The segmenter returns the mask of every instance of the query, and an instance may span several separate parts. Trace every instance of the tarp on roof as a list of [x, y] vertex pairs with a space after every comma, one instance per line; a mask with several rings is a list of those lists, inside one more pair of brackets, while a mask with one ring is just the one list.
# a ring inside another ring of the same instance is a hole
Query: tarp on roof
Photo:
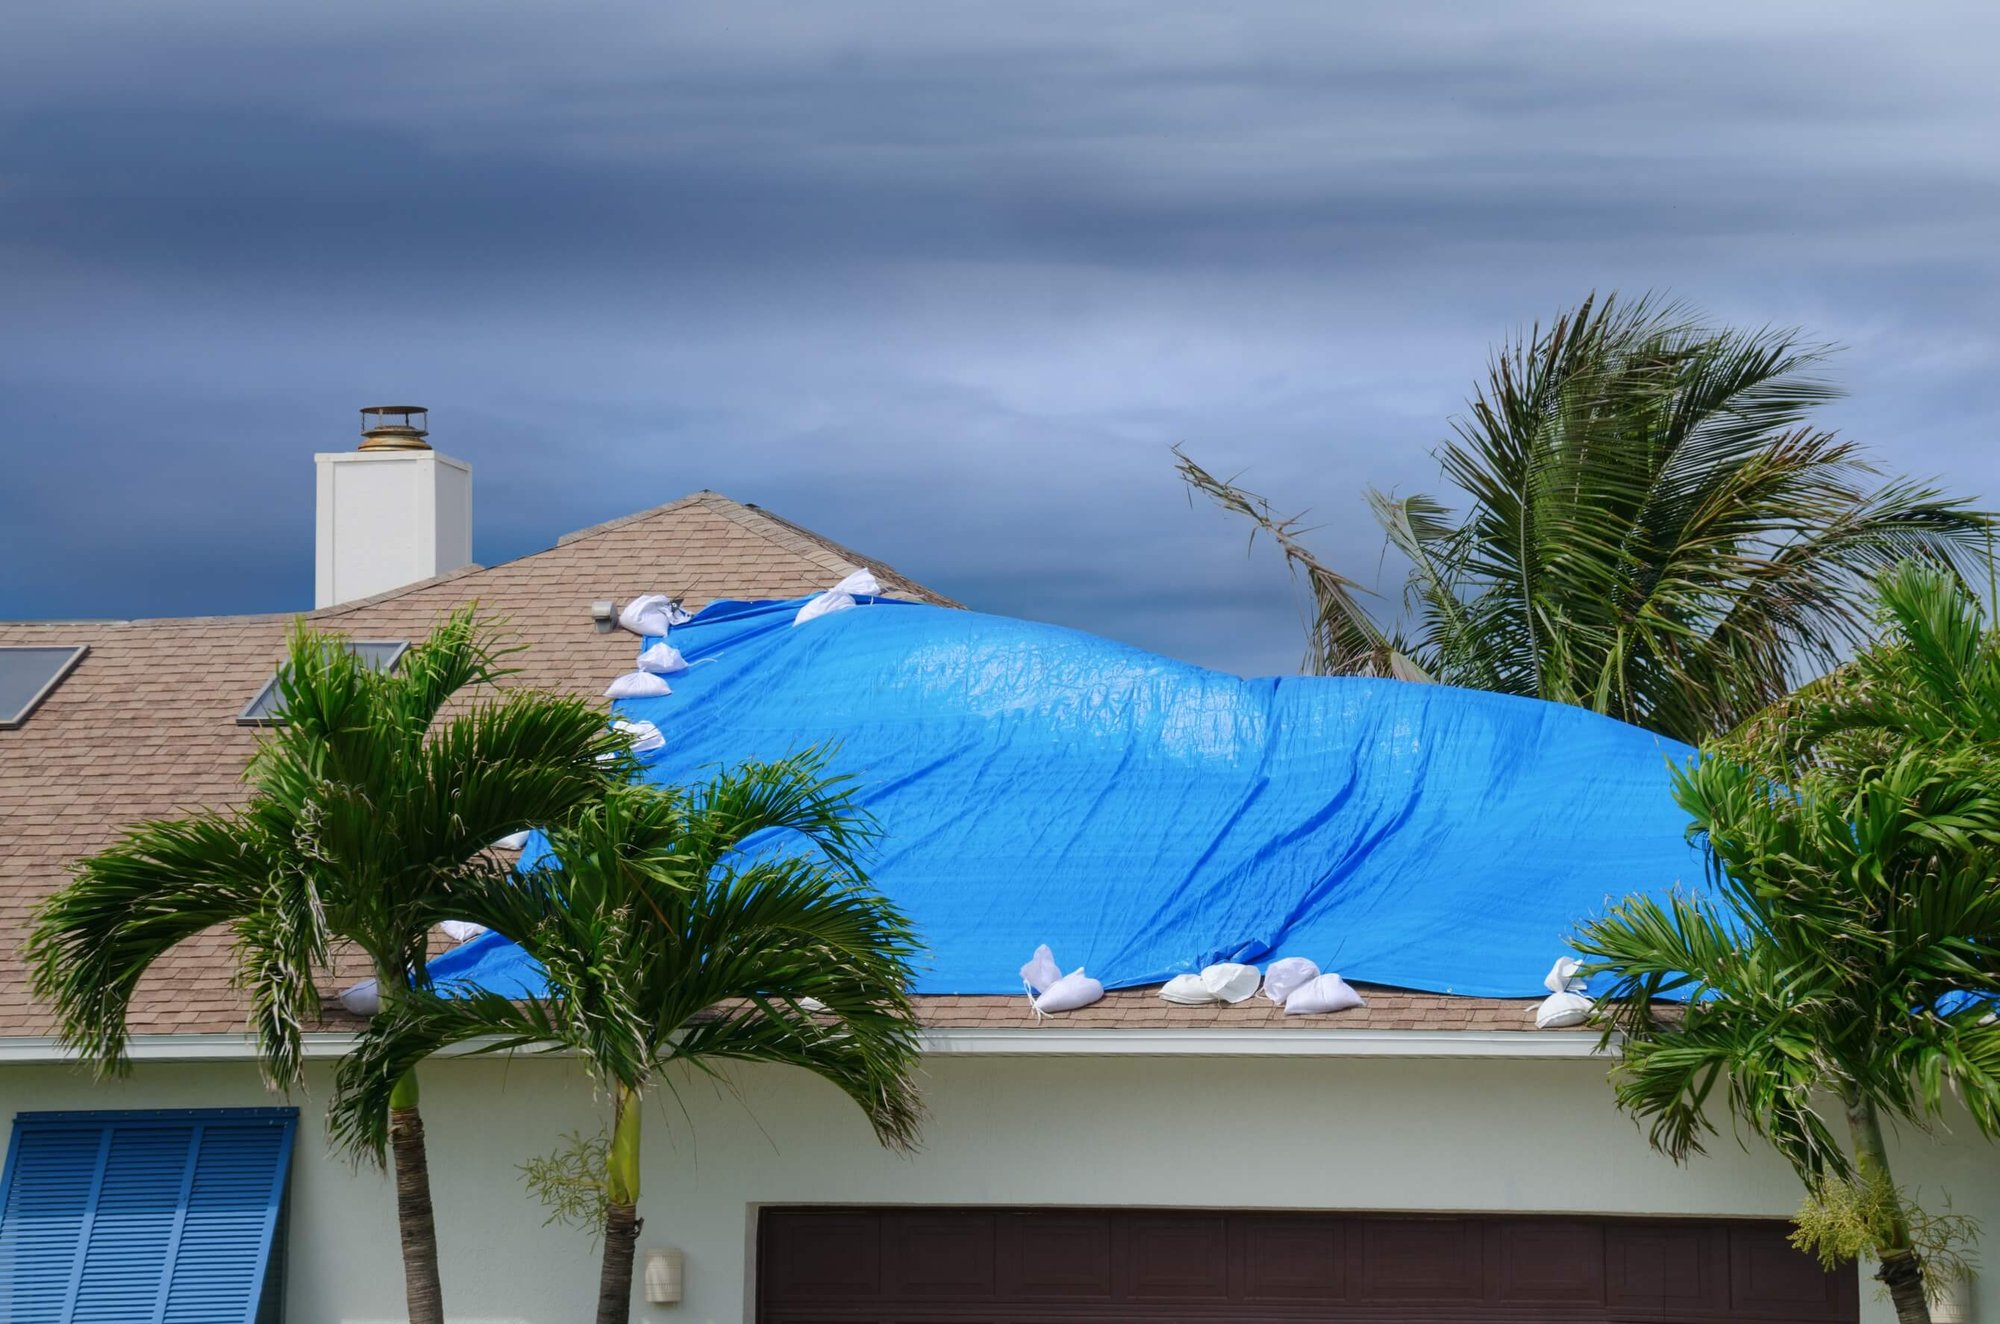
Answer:
[[[1670, 793], [1669, 766], [1693, 755], [1687, 746], [1576, 708], [1449, 687], [1364, 678], [1236, 678], [1057, 626], [924, 605], [878, 602], [792, 626], [800, 602], [714, 604], [672, 635], [693, 668], [671, 677], [672, 695], [618, 703], [621, 716], [657, 723], [667, 747], [645, 758], [647, 779], [679, 784], [722, 766], [830, 743], [885, 833], [870, 867], [875, 884], [912, 916], [929, 947], [919, 993], [1018, 993], [1018, 970], [1039, 942], [1114, 988], [1153, 984], [1212, 962], [1306, 956], [1354, 980], [1460, 995], [1532, 997], [1579, 922], [1624, 893], [1702, 884], [1702, 862]], [[539, 990], [538, 971], [504, 939], [487, 934], [433, 962], [432, 974], [526, 995]]]

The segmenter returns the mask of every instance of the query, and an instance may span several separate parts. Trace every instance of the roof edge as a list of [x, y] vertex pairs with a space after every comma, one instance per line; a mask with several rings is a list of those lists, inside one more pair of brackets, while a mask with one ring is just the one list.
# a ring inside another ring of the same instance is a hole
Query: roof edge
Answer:
[[[1603, 1057], [1595, 1033], [1439, 1030], [1243, 1029], [1079, 1029], [1046, 1024], [1041, 1027], [926, 1029], [921, 1034], [922, 1050], [928, 1056], [1245, 1057], [1394, 1058], [1525, 1060], [1584, 1060]], [[135, 1062], [184, 1063], [256, 1061], [255, 1041], [247, 1033], [139, 1034], [130, 1039], [129, 1056]], [[69, 1064], [78, 1061], [78, 1054], [52, 1036], [0, 1036], [0, 1066]], [[351, 1052], [359, 1039], [353, 1032], [309, 1032], [302, 1037], [303, 1056], [316, 1060], [337, 1059]], [[455, 1056], [489, 1053], [499, 1041], [471, 1040], [440, 1055]]]

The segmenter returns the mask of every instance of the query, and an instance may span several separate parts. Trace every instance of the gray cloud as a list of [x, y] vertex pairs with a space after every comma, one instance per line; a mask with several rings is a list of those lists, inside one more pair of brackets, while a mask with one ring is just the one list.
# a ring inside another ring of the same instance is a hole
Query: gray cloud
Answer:
[[79, 2], [14, 17], [0, 61], [0, 393], [9, 407], [0, 478], [0, 614], [66, 616], [287, 608], [309, 593], [310, 451], [348, 444], [354, 405], [395, 395], [431, 404], [439, 443], [478, 465], [481, 560], [532, 551], [565, 530], [707, 485], [766, 504], [981, 606], [1078, 624], [1182, 656], [1250, 671], [1291, 667], [1299, 629], [1281, 569], [1216, 512], [1190, 508], [1169, 471], [1172, 442], [1317, 516], [1326, 553], [1370, 576], [1381, 557], [1359, 491], [1435, 485], [1429, 454], [1497, 338], [1593, 289], [1670, 289], [1728, 320], [1798, 324], [1848, 347], [1834, 368], [1851, 393], [1826, 419], [1872, 442], [1881, 461], [1981, 494], [2000, 487], [1990, 441], [1996, 405], [2000, 97], [1986, 68], [2000, 22], [1983, 6], [1935, 6], [1919, 21], [1871, 6], [1691, 4], [1656, 13], [1578, 4], [1222, 7], [1183, 4], [536, 5], [493, 1], [279, 7], [228, 0], [157, 6]]

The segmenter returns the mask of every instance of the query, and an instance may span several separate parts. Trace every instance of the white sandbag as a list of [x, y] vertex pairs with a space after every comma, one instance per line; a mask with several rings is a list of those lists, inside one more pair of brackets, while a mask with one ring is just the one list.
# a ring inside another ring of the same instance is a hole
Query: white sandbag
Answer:
[[1077, 1009], [1093, 1004], [1103, 998], [1104, 990], [1101, 981], [1085, 976], [1083, 968], [1079, 967], [1076, 971], [1057, 980], [1032, 1002], [1037, 1014], [1047, 1014]]
[[1322, 974], [1292, 991], [1284, 1005], [1286, 1015], [1321, 1014], [1366, 1006], [1365, 1000], [1337, 974]]
[[451, 940], [456, 943], [461, 943], [486, 932], [486, 927], [470, 921], [454, 920], [446, 920], [439, 923], [438, 928]]
[[1173, 977], [1160, 989], [1160, 995], [1163, 1000], [1176, 1005], [1206, 1005], [1215, 1002], [1216, 998], [1199, 974], [1188, 973]]
[[1577, 976], [1582, 963], [1574, 957], [1562, 957], [1557, 960], [1543, 982], [1552, 994], [1581, 993], [1587, 991], [1587, 981]]
[[643, 650], [637, 657], [636, 666], [638, 670], [660, 675], [670, 675], [686, 670], [689, 664], [678, 650], [663, 640]]
[[1320, 976], [1321, 972], [1316, 963], [1305, 957], [1288, 957], [1272, 962], [1264, 973], [1263, 993], [1271, 1002], [1282, 1006], [1292, 991]]
[[379, 1013], [382, 1005], [377, 980], [370, 979], [352, 986], [339, 994], [337, 1000], [344, 1009], [357, 1016], [371, 1017]]
[[666, 696], [672, 692], [666, 681], [659, 676], [645, 671], [634, 671], [620, 676], [612, 682], [604, 693], [604, 697], [611, 699], [628, 699]]
[[627, 736], [632, 752], [643, 754], [663, 748], [666, 742], [663, 733], [652, 721], [631, 721], [620, 719], [611, 722], [612, 730]]
[[1254, 966], [1237, 963], [1217, 963], [1202, 969], [1199, 978], [1215, 1000], [1233, 1005], [1245, 1001], [1256, 993], [1261, 983], [1261, 976]]
[[1044, 944], [1037, 947], [1029, 962], [1022, 967], [1020, 972], [1023, 983], [1031, 998], [1053, 987], [1063, 977], [1048, 945]]
[[1567, 1028], [1583, 1024], [1588, 1020], [1593, 1003], [1589, 996], [1575, 992], [1564, 991], [1553, 993], [1536, 1007], [1535, 1024], [1538, 1029]]
[[511, 851], [520, 851], [525, 847], [531, 834], [528, 829], [502, 837], [491, 844], [496, 849]]
[[817, 596], [800, 608], [795, 616], [793, 625], [800, 625], [824, 615], [857, 606], [856, 597], [880, 595], [880, 585], [870, 571], [863, 569], [850, 574], [832, 589]]
[[643, 636], [665, 636], [672, 625], [683, 624], [693, 618], [665, 594], [648, 594], [632, 599], [619, 614], [618, 622], [624, 629]]

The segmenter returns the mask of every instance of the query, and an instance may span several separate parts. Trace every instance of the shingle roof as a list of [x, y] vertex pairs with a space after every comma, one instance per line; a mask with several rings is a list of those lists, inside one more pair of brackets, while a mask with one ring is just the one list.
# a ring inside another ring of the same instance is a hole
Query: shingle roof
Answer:
[[[30, 996], [19, 950], [34, 905], [66, 879], [73, 860], [109, 844], [129, 824], [198, 807], [226, 807], [241, 799], [240, 775], [258, 735], [234, 719], [279, 662], [294, 615], [276, 614], [127, 621], [0, 623], [0, 644], [85, 643], [91, 651], [20, 729], [0, 730], [0, 1036], [46, 1035], [49, 1018]], [[593, 600], [625, 601], [642, 592], [683, 593], [691, 610], [713, 599], [790, 597], [821, 589], [866, 565], [892, 594], [945, 605], [958, 605], [896, 571], [755, 507], [707, 491], [568, 535], [548, 550], [489, 568], [472, 567], [367, 599], [302, 614], [308, 623], [363, 638], [417, 638], [450, 609], [472, 600], [506, 620], [508, 633], [525, 645], [514, 682], [597, 697], [610, 677], [629, 668], [635, 640], [628, 633], [596, 634], [589, 613]], [[1059, 1020], [1082, 1028], [1310, 1025], [1363, 1029], [1532, 1029], [1526, 1004], [1371, 990], [1369, 1008], [1329, 1018], [1283, 1016], [1260, 999], [1235, 1008], [1170, 1008], [1150, 990], [1131, 990]], [[231, 1032], [244, 1026], [244, 1002], [230, 987], [227, 936], [217, 933], [184, 945], [153, 968], [133, 1005], [131, 1028], [138, 1034]], [[938, 1028], [983, 1028], [1033, 1023], [1021, 997], [934, 997], [922, 999], [925, 1023]], [[369, 973], [358, 960], [330, 973], [330, 992]]]
[[[243, 795], [239, 777], [259, 734], [234, 719], [281, 659], [293, 615], [264, 615], [125, 621], [0, 623], [0, 644], [67, 643], [90, 646], [81, 664], [19, 729], [0, 730], [0, 1036], [47, 1033], [47, 1018], [29, 995], [19, 949], [33, 905], [65, 880], [72, 861], [111, 842], [127, 824], [196, 807], [233, 805]], [[507, 632], [528, 648], [512, 659], [519, 683], [597, 696], [611, 677], [630, 667], [635, 641], [628, 632], [595, 633], [589, 604], [654, 591], [685, 592], [690, 609], [718, 597], [788, 597], [822, 589], [866, 564], [894, 595], [956, 605], [894, 571], [713, 492], [701, 493], [564, 537], [554, 548], [490, 568], [470, 568], [356, 602], [302, 614], [309, 623], [361, 637], [417, 639], [448, 610], [473, 599], [506, 621]], [[227, 943], [220, 933], [182, 946], [150, 974], [132, 1011], [134, 1032], [227, 1031], [243, 1025], [242, 1001], [227, 987]], [[335, 984], [366, 976], [359, 965], [334, 973]]]

